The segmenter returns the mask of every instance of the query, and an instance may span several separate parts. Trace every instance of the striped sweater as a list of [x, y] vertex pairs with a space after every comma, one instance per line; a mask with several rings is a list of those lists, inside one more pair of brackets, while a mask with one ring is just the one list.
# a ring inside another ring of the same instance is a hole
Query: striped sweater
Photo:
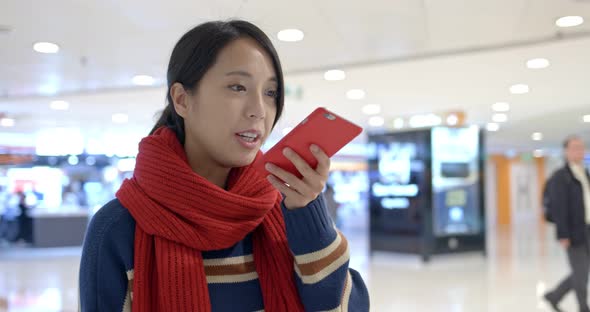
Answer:
[[[306, 311], [369, 311], [369, 296], [365, 285], [359, 273], [349, 268], [349, 246], [344, 236], [333, 227], [333, 223], [326, 211], [324, 198], [321, 196], [306, 207], [295, 210], [283, 209], [289, 245], [294, 255], [297, 286]], [[131, 311], [133, 276], [133, 258], [135, 222], [125, 207], [117, 200], [113, 200], [98, 211], [91, 221], [85, 239], [80, 269], [80, 303], [82, 312], [105, 311]], [[250, 234], [232, 247], [223, 250], [203, 252], [205, 270], [210, 296], [212, 312], [264, 311], [262, 294], [253, 258], [252, 235]]]

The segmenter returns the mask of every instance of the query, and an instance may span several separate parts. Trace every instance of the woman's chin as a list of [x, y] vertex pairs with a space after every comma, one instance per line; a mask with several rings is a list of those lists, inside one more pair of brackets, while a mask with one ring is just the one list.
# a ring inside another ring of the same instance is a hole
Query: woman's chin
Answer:
[[254, 161], [256, 157], [255, 153], [251, 155], [245, 155], [241, 157], [234, 157], [234, 158], [230, 160], [231, 164], [231, 167], [237, 168], [238, 167], [243, 167], [251, 165]]

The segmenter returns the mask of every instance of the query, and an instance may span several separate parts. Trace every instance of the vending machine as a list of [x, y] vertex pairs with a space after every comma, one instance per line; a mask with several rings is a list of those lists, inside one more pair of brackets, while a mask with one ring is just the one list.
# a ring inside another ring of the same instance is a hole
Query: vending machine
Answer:
[[434, 254], [474, 251], [481, 251], [485, 253], [485, 237], [483, 141], [483, 132], [477, 127], [436, 127], [428, 129], [373, 135], [369, 135], [369, 175], [370, 243], [371, 251], [388, 251], [420, 254], [426, 262]]

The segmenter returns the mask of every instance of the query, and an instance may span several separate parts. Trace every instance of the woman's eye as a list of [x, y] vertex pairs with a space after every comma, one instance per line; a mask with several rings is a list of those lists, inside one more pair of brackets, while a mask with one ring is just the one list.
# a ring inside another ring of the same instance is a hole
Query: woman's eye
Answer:
[[239, 92], [247, 91], [246, 90], [246, 88], [244, 86], [237, 84], [235, 85], [230, 85], [229, 88], [234, 91]]
[[273, 98], [277, 98], [278, 97], [278, 93], [277, 90], [268, 90], [267, 92], [266, 90], [266, 95]]

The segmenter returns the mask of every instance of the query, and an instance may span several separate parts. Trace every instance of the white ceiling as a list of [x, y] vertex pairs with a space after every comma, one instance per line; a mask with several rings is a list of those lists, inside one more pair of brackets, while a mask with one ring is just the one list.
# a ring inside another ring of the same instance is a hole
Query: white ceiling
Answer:
[[[396, 117], [422, 113], [461, 110], [466, 112], [470, 123], [485, 125], [491, 118], [491, 103], [508, 100], [512, 105], [509, 121], [500, 132], [490, 134], [490, 145], [497, 150], [554, 147], [569, 133], [585, 133], [590, 140], [590, 124], [581, 123], [582, 114], [590, 114], [590, 95], [587, 75], [590, 71], [590, 2], [567, 0], [456, 0], [340, 1], [332, 0], [272, 1], [268, 0], [220, 1], [145, 1], [5, 0], [0, 3], [0, 25], [9, 25], [13, 31], [0, 33], [0, 112], [17, 119], [16, 127], [0, 131], [30, 133], [49, 127], [80, 127], [85, 134], [96, 135], [110, 131], [143, 134], [152, 127], [154, 114], [164, 106], [165, 92], [163, 86], [169, 54], [176, 40], [189, 28], [206, 20], [239, 17], [253, 21], [274, 38], [280, 29], [296, 27], [305, 31], [305, 39], [298, 43], [275, 42], [285, 68], [287, 84], [303, 88], [303, 99], [288, 98], [285, 117], [277, 130], [293, 125], [318, 105], [326, 106], [366, 127], [368, 118], [361, 113], [362, 104], [375, 103], [383, 107], [383, 116], [389, 122]], [[558, 29], [553, 22], [563, 15], [581, 15], [587, 19], [584, 25], [569, 29]], [[31, 47], [35, 41], [51, 41], [61, 45], [61, 52], [52, 56], [35, 53]], [[152, 88], [136, 88], [130, 78], [137, 74], [148, 74], [156, 77], [157, 85]], [[530, 70], [525, 67], [526, 60], [535, 57], [547, 57], [553, 65], [545, 70]], [[323, 80], [323, 69], [342, 68], [347, 74], [346, 81], [330, 82]], [[71, 109], [66, 112], [50, 111], [48, 104], [54, 98], [71, 102]], [[361, 88], [367, 91], [367, 98], [360, 101], [347, 100], [344, 93], [351, 88]], [[525, 83], [531, 86], [530, 94], [515, 96], [507, 91], [513, 83]], [[131, 114], [128, 125], [111, 125], [111, 114], [121, 112]], [[534, 143], [529, 136], [536, 131], [544, 132], [546, 140]]]

